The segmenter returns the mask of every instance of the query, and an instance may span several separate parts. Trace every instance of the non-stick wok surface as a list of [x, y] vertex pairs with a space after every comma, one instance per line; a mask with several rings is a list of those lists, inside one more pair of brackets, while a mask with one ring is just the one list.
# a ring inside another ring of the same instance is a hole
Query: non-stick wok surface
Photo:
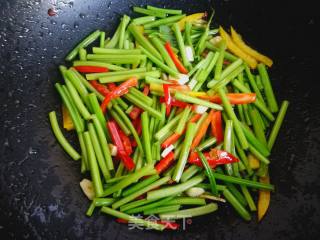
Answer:
[[[320, 118], [319, 81], [318, 41], [316, 36], [319, 29], [319, 17], [314, 6], [306, 1], [300, 1], [296, 4], [291, 1], [228, 1], [183, 0], [179, 1], [97, 0], [93, 1], [75, 0], [52, 0], [57, 6], [58, 14], [52, 17], [48, 16], [48, 9], [53, 6], [49, 1], [35, 0], [20, 1], [16, 0], [1, 0], [0, 5], [0, 97], [1, 104], [0, 119], [0, 239], [198, 239], [318, 239], [320, 224], [319, 187], [320, 155], [320, 128], [318, 123]], [[98, 28], [106, 31], [109, 36], [118, 24], [120, 15], [124, 13], [131, 14], [131, 6], [146, 4], [161, 6], [180, 8], [190, 13], [216, 8], [215, 24], [222, 24], [227, 27], [232, 23], [251, 45], [272, 57], [276, 63], [270, 72], [278, 100], [287, 99], [291, 102], [287, 116], [271, 157], [271, 178], [276, 187], [276, 192], [272, 194], [271, 206], [264, 220], [258, 224], [256, 219], [246, 224], [230, 207], [221, 206], [217, 213], [193, 219], [192, 223], [187, 225], [185, 231], [160, 233], [152, 231], [129, 230], [126, 225], [118, 224], [110, 217], [96, 213], [91, 219], [84, 216], [89, 202], [78, 187], [81, 177], [79, 163], [70, 160], [57, 143], [49, 127], [47, 115], [49, 111], [59, 109], [60, 100], [52, 85], [61, 79], [57, 69], [58, 65], [62, 63], [65, 55], [76, 43], [93, 30]]]

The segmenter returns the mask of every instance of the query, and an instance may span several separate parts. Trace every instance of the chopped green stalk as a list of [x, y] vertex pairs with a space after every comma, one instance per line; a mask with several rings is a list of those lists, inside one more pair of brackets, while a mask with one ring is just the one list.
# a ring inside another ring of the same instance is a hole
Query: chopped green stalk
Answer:
[[148, 112], [143, 112], [141, 115], [142, 129], [142, 133], [143, 145], [146, 158], [147, 163], [152, 163], [153, 161], [153, 160], [151, 152], [151, 147], [149, 129], [149, 119]]
[[100, 40], [99, 44], [100, 48], [104, 48], [105, 44], [105, 32], [101, 31], [100, 36]]
[[94, 198], [91, 203], [89, 208], [88, 209], [86, 213], [86, 215], [90, 217], [93, 213], [96, 207], [109, 206], [114, 202], [114, 199], [112, 198]]
[[160, 119], [162, 118], [162, 114], [158, 111], [149, 106], [140, 100], [136, 98], [135, 97], [135, 96], [129, 93], [125, 95], [124, 95], [126, 99], [132, 103], [145, 111], [146, 111], [152, 116], [158, 119]]
[[157, 140], [159, 140], [163, 138], [166, 134], [167, 133], [174, 129], [178, 123], [180, 119], [182, 116], [182, 114], [179, 114], [175, 116], [172, 120], [167, 122], [167, 124], [160, 129], [156, 134], [155, 132], [154, 138]]
[[218, 193], [216, 185], [216, 182], [211, 170], [211, 166], [210, 168], [208, 161], [205, 157], [202, 152], [201, 152], [197, 149], [196, 149], [201, 161], [203, 166], [204, 166], [206, 173], [206, 174], [209, 179], [210, 184], [211, 188], [211, 192], [215, 195], [216, 195], [217, 197]]
[[97, 197], [101, 197], [103, 194], [103, 188], [101, 180], [100, 175], [99, 169], [96, 157], [95, 158], [95, 153], [93, 148], [93, 144], [91, 140], [89, 132], [84, 132], [84, 138], [86, 146], [86, 148], [88, 152], [88, 157], [89, 167], [94, 188], [96, 198]]
[[175, 133], [182, 134], [182, 133], [184, 129], [188, 119], [191, 111], [191, 107], [187, 107], [183, 110], [182, 115], [178, 123], [178, 125], [175, 131]]
[[86, 55], [87, 57], [87, 53], [86, 49], [82, 48], [80, 48], [79, 51], [79, 59], [82, 61], [86, 61], [87, 60]]
[[204, 174], [200, 174], [183, 183], [178, 184], [173, 186], [166, 187], [156, 190], [151, 191], [147, 193], [147, 199], [159, 199], [164, 197], [173, 196], [178, 194], [198, 184], [203, 181], [205, 177]]
[[250, 84], [253, 90], [256, 94], [258, 99], [260, 100], [262, 104], [266, 106], [265, 101], [264, 103], [264, 99], [260, 91], [260, 90], [257, 85], [256, 81], [253, 76], [248, 65], [246, 63], [245, 65], [245, 71], [248, 78]]
[[136, 224], [144, 226], [148, 228], [152, 228], [156, 230], [162, 231], [165, 229], [165, 225], [163, 224], [159, 224], [155, 222], [151, 221], [149, 221], [126, 214], [116, 210], [112, 209], [108, 207], [102, 207], [101, 210], [102, 212], [113, 216], [117, 218], [120, 218], [126, 220], [130, 223]]
[[249, 105], [248, 108], [249, 113], [250, 115], [250, 119], [251, 119], [254, 131], [254, 132], [256, 136], [262, 144], [263, 143], [266, 147], [267, 145], [267, 141], [264, 133], [263, 126], [262, 126], [260, 121], [259, 120], [259, 114], [257, 110], [253, 107]]
[[145, 95], [140, 91], [134, 87], [133, 87], [129, 89], [130, 94], [131, 93], [138, 98], [145, 102], [150, 106], [152, 106], [153, 102], [153, 99], [152, 98]]
[[224, 58], [225, 54], [226, 44], [223, 40], [220, 44], [219, 49], [219, 58], [218, 58], [214, 73], [214, 79], [217, 80], [221, 79], [220, 76], [221, 78], [221, 73], [222, 71]]
[[250, 128], [245, 125], [246, 124], [241, 123], [241, 126], [246, 137], [249, 143], [256, 149], [264, 156], [266, 157], [270, 155], [270, 152], [268, 148], [259, 141], [251, 131]]
[[162, 56], [164, 60], [168, 66], [176, 71], [177, 71], [177, 69], [173, 61], [165, 48], [160, 39], [155, 36], [152, 36], [150, 39], [151, 41], [160, 53]]
[[246, 200], [239, 190], [235, 187], [235, 185], [231, 183], [226, 183], [226, 185], [229, 191], [232, 193], [242, 206], [247, 206], [247, 204]]
[[73, 101], [78, 109], [80, 113], [83, 117], [83, 118], [87, 120], [91, 119], [91, 115], [87, 108], [86, 107], [83, 103], [76, 89], [70, 81], [69, 79], [65, 79], [66, 85], [67, 87], [71, 97]]
[[151, 10], [138, 7], [134, 7], [133, 10], [134, 12], [143, 14], [152, 16], [161, 18], [165, 18], [166, 16], [166, 14], [165, 13], [154, 10]]
[[139, 49], [111, 49], [105, 48], [93, 47], [92, 50], [93, 53], [96, 54], [102, 54], [115, 56], [116, 55], [141, 55], [141, 50]]
[[102, 195], [105, 196], [107, 196], [122, 189], [123, 189], [133, 183], [140, 179], [141, 177], [149, 175], [155, 174], [156, 171], [153, 169], [153, 165], [151, 164], [149, 164], [144, 167], [140, 169], [140, 170], [133, 173], [129, 176], [121, 180], [121, 181], [114, 185], [108, 188], [104, 191]]
[[175, 98], [178, 100], [185, 102], [191, 103], [208, 107], [219, 111], [223, 110], [222, 106], [219, 105], [214, 103], [194, 97], [188, 95], [183, 93], [177, 92], [175, 94]]
[[256, 207], [255, 203], [251, 195], [246, 186], [240, 186], [241, 189], [244, 196], [245, 197], [249, 207], [251, 211], [255, 211], [257, 210]]
[[[170, 75], [174, 77], [178, 77], [178, 73], [176, 69], [168, 66], [161, 61], [154, 55], [146, 49], [140, 46], [140, 48], [145, 55], [155, 64], [164, 71]], [[159, 75], [158, 77], [160, 77]]]
[[194, 123], [188, 123], [184, 141], [182, 147], [181, 153], [179, 157], [179, 159], [172, 178], [175, 182], [179, 182], [181, 177], [188, 158], [190, 149], [195, 132], [195, 128], [196, 124]]
[[78, 134], [84, 131], [84, 125], [82, 121], [82, 119], [72, 101], [68, 96], [66, 93], [66, 92], [61, 84], [57, 83], [56, 82], [55, 86], [60, 96], [70, 115], [73, 123]]
[[241, 204], [235, 197], [228, 189], [225, 189], [223, 192], [223, 194], [228, 202], [231, 204], [238, 213], [244, 220], [249, 221], [251, 220], [251, 215], [249, 213]]
[[[213, 91], [217, 91], [217, 89], [224, 87], [231, 81], [235, 78], [240, 74], [241, 74], [244, 69], [245, 68], [241, 65], [242, 66], [237, 67], [234, 71], [227, 75], [223, 78], [220, 79], [222, 80], [217, 81], [214, 79], [208, 82], [207, 85], [208, 88], [212, 88]], [[222, 77], [222, 74], [221, 75]]]
[[270, 162], [270, 160], [268, 159], [260, 152], [253, 146], [250, 143], [249, 146], [249, 150], [257, 159], [266, 164], [269, 164]]
[[89, 170], [89, 165], [88, 160], [87, 151], [83, 136], [83, 133], [78, 133], [78, 137], [81, 150], [81, 161], [82, 159], [81, 166], [85, 169], [81, 169], [84, 171], [80, 171], [83, 173], [88, 170]]
[[[202, 188], [206, 190], [210, 190], [211, 187], [210, 184], [205, 183], [201, 183], [194, 186], [197, 187]], [[227, 186], [217, 184], [217, 190], [219, 191], [223, 191], [226, 187]]]
[[206, 203], [205, 199], [204, 198], [196, 197], [177, 197], [164, 204], [165, 205], [205, 205]]
[[65, 72], [66, 77], [70, 80], [76, 89], [79, 93], [82, 99], [86, 102], [86, 99], [88, 92], [86, 88], [81, 81], [78, 76], [77, 71], [73, 68], [71, 68]]
[[95, 151], [97, 161], [103, 175], [106, 180], [111, 178], [111, 176], [106, 164], [106, 160], [102, 152], [101, 146], [99, 142], [97, 134], [95, 129], [93, 123], [89, 123], [88, 126], [89, 133], [90, 135], [91, 141], [93, 145], [94, 153]]
[[202, 215], [208, 214], [213, 212], [217, 210], [218, 209], [218, 205], [215, 203], [211, 203], [200, 207], [193, 208], [166, 213], [160, 214], [160, 219], [176, 219], [189, 218]]
[[267, 144], [270, 152], [274, 144], [278, 134], [283, 121], [288, 107], [289, 106], [289, 102], [285, 100], [286, 101], [283, 101], [281, 105], [280, 110], [277, 117], [271, 132], [268, 140], [268, 144]]
[[182, 10], [172, 9], [160, 8], [148, 5], [147, 4], [147, 9], [158, 12], [159, 13], [169, 14], [173, 15], [177, 15], [182, 14]]
[[[233, 129], [233, 121], [231, 120], [227, 120], [226, 122], [224, 136], [224, 150], [230, 153], [232, 153], [232, 141], [233, 135], [232, 137]], [[226, 170], [229, 176], [230, 175], [234, 175], [233, 168], [232, 169], [232, 164], [229, 163], [224, 165]]]
[[103, 152], [104, 158], [105, 159], [108, 170], [113, 170], [114, 168], [113, 162], [112, 159], [108, 145], [108, 143], [104, 132], [100, 122], [96, 116], [97, 115], [92, 115], [93, 123], [98, 136], [102, 152]]
[[198, 42], [196, 49], [196, 54], [198, 57], [202, 53], [205, 48], [205, 44], [207, 37], [208, 39], [209, 34], [210, 26], [212, 19], [214, 15], [214, 11], [213, 11], [207, 24], [205, 30], [202, 34]]
[[107, 128], [106, 125], [106, 120], [102, 111], [100, 107], [99, 103], [95, 94], [94, 93], [90, 93], [89, 95], [88, 93], [88, 98], [93, 110], [93, 112], [96, 116], [96, 117], [99, 121], [100, 125], [108, 139], [110, 140], [111, 139]]
[[132, 24], [137, 25], [142, 25], [155, 21], [156, 17], [154, 16], [146, 16], [142, 17], [136, 18], [132, 20]]
[[168, 206], [164, 206], [151, 209], [147, 210], [146, 210], [142, 213], [145, 215], [150, 215], [162, 213], [165, 213], [179, 210], [181, 206], [182, 205], [170, 205]]
[[161, 62], [162, 60], [162, 58], [160, 54], [159, 53], [149, 41], [143, 34], [139, 32], [136, 25], [132, 24], [130, 24], [128, 28], [128, 29], [132, 35], [141, 46], [149, 52], [150, 52], [152, 56], [153, 56]]
[[164, 176], [166, 177], [163, 177], [149, 185], [127, 196], [114, 203], [112, 206], [112, 208], [116, 209], [125, 204], [133, 200], [137, 197], [149, 191], [162, 185], [167, 183], [170, 179], [170, 177], [168, 176]]
[[84, 48], [91, 44], [93, 42], [97, 39], [99, 38], [100, 34], [100, 30], [96, 30], [96, 31], [87, 36], [83, 41], [82, 41], [68, 54], [65, 59], [67, 61], [72, 61], [77, 55], [80, 48]]
[[201, 168], [195, 165], [192, 165], [188, 167], [183, 173], [181, 177], [181, 182], [186, 182], [188, 180], [201, 170]]
[[214, 143], [215, 145], [217, 141], [215, 137], [210, 137], [212, 138], [209, 138], [202, 142], [198, 147], [199, 150], [202, 151], [214, 145]]
[[236, 134], [237, 134], [238, 138], [243, 149], [247, 149], [248, 147], [248, 142], [241, 127], [240, 122], [237, 118], [229, 101], [224, 90], [220, 88], [218, 91], [225, 109], [225, 110], [229, 117], [233, 122]]
[[192, 50], [193, 55], [195, 53], [191, 37], [191, 32], [192, 26], [191, 22], [187, 21], [185, 24], [185, 37], [186, 45], [190, 46]]
[[187, 58], [185, 48], [184, 42], [182, 36], [179, 25], [176, 23], [174, 23], [172, 27], [173, 33], [174, 31], [175, 37], [176, 37], [179, 48], [180, 53], [183, 63], [183, 64], [185, 67], [189, 67], [191, 65]]
[[169, 201], [173, 199], [173, 197], [166, 197], [168, 198], [164, 198], [158, 201], [153, 202], [149, 204], [138, 207], [136, 207], [126, 211], [126, 213], [130, 214], [134, 214], [140, 212], [142, 212], [146, 210], [153, 209], [155, 208], [163, 205]]
[[130, 20], [130, 17], [126, 15], [125, 14], [122, 18], [120, 25], [119, 41], [119, 45], [118, 43], [120, 49], [124, 48], [125, 34], [126, 28]]
[[222, 174], [214, 172], [213, 173], [215, 178], [223, 181], [233, 183], [250, 187], [254, 188], [267, 190], [272, 191], [274, 191], [274, 186], [270, 184], [266, 184], [255, 181], [244, 179], [237, 177], [229, 176]]
[[[225, 57], [224, 55], [225, 59], [226, 59], [232, 62], [233, 62], [239, 59], [239, 58], [232, 54], [228, 52], [225, 52]], [[219, 48], [215, 46], [211, 43], [207, 41], [205, 45], [205, 47], [209, 49], [210, 50], [215, 51], [219, 51]]]
[[277, 112], [278, 110], [278, 105], [274, 94], [270, 80], [268, 74], [266, 67], [264, 64], [260, 63], [257, 68], [261, 77], [262, 82], [264, 87], [264, 90], [268, 104], [268, 106], [272, 113], [273, 112]]
[[131, 209], [134, 208], [144, 205], [148, 204], [155, 201], [156, 200], [148, 200], [144, 198], [144, 199], [137, 200], [129, 203], [120, 207], [120, 211], [122, 212], [126, 212], [126, 211]]
[[142, 181], [127, 189], [123, 191], [122, 196], [125, 197], [145, 187], [154, 182], [160, 178], [159, 175], [154, 175], [152, 176], [151, 176]]
[[235, 146], [238, 154], [246, 169], [249, 175], [252, 175], [253, 173], [253, 171], [249, 163], [249, 161], [246, 155], [246, 154], [243, 149], [242, 149], [238, 140], [236, 136], [235, 138]]
[[120, 71], [125, 70], [127, 69], [120, 66], [114, 65], [108, 63], [100, 62], [90, 61], [86, 61], [80, 60], [82, 61], [75, 61], [73, 62], [73, 66], [89, 66], [104, 67], [110, 69], [108, 70], [116, 71]]
[[144, 25], [145, 30], [146, 29], [149, 29], [161, 26], [162, 25], [173, 23], [178, 21], [187, 15], [176, 15], [178, 16], [174, 16], [168, 17], [151, 22]]
[[59, 127], [55, 111], [53, 111], [49, 113], [49, 117], [52, 129], [58, 141], [66, 152], [75, 160], [79, 160], [81, 157], [79, 153], [72, 147], [63, 135]]
[[119, 24], [113, 36], [109, 42], [108, 40], [105, 44], [105, 48], [115, 48], [118, 44], [119, 40], [120, 32], [121, 25]]

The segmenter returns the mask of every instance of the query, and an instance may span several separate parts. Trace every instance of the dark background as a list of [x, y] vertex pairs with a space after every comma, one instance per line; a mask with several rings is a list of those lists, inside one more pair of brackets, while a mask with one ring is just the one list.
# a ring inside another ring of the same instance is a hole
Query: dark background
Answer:
[[[244, 0], [206, 1], [202, 0], [166, 1], [123, 1], [96, 0], [92, 1], [76, 0], [57, 1], [58, 16], [49, 17], [47, 11], [51, 6], [49, 1], [32, 0], [28, 1], [0, 0], [0, 9], [0, 171], [0, 239], [7, 239], [156, 239], [319, 239], [320, 217], [319, 195], [320, 143], [319, 60], [319, 14], [315, 5], [310, 1], [264, 1]], [[229, 208], [223, 207], [215, 214], [194, 219], [191, 225], [187, 225], [187, 230], [179, 232], [129, 231], [126, 225], [117, 224], [109, 216], [103, 216], [96, 212], [92, 218], [86, 218], [85, 213], [89, 203], [79, 188], [81, 177], [79, 164], [69, 159], [56, 142], [48, 124], [47, 113], [53, 109], [57, 110], [60, 101], [52, 85], [60, 79], [57, 67], [63, 63], [64, 56], [76, 43], [93, 30], [98, 28], [106, 31], [108, 37], [115, 28], [122, 13], [130, 14], [131, 6], [147, 3], [162, 6], [181, 8], [190, 13], [206, 10], [210, 10], [210, 6], [216, 9], [215, 23], [227, 27], [231, 24], [241, 33], [250, 44], [273, 58], [275, 63], [270, 73], [278, 100], [288, 99], [290, 103], [289, 111], [272, 154], [271, 176], [277, 190], [272, 196], [270, 209], [262, 222], [258, 224], [255, 217], [250, 223], [245, 223]]]

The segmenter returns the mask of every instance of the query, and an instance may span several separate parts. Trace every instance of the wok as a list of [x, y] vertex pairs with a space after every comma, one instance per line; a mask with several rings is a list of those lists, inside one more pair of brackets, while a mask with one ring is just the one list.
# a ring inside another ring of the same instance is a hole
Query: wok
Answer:
[[[244, 0], [240, 1], [227, 0], [223, 1], [187, 0], [179, 1], [99, 0], [91, 1], [77, 0], [46, 1], [36, 0], [23, 1], [11, 0], [1, 0], [0, 5], [0, 97], [1, 103], [0, 126], [0, 147], [1, 151], [0, 172], [0, 239], [185, 239], [318, 239], [320, 223], [319, 189], [320, 151], [320, 128], [318, 122], [320, 117], [319, 82], [315, 60], [319, 42], [315, 36], [319, 25], [319, 15], [311, 2], [267, 1]], [[126, 225], [116, 223], [111, 217], [97, 213], [91, 218], [87, 218], [84, 214], [88, 206], [88, 201], [79, 188], [81, 177], [79, 163], [70, 160], [57, 143], [50, 129], [47, 114], [52, 109], [59, 110], [60, 100], [52, 84], [61, 80], [57, 67], [62, 63], [67, 52], [80, 40], [95, 29], [104, 29], [109, 37], [119, 22], [120, 15], [124, 13], [131, 14], [131, 6], [148, 4], [153, 5], [180, 8], [189, 13], [216, 10], [213, 24], [234, 25], [250, 44], [273, 58], [275, 63], [270, 73], [278, 101], [288, 99], [291, 103], [287, 116], [271, 157], [271, 179], [277, 190], [272, 195], [270, 208], [262, 223], [257, 223], [256, 218], [248, 223], [242, 221], [230, 207], [221, 206], [219, 211], [210, 215], [193, 219], [192, 223], [187, 224], [186, 229], [176, 232], [167, 231], [160, 233], [153, 231], [129, 230]], [[52, 3], [56, 3], [58, 14], [52, 17], [48, 16], [48, 9], [52, 7]]]

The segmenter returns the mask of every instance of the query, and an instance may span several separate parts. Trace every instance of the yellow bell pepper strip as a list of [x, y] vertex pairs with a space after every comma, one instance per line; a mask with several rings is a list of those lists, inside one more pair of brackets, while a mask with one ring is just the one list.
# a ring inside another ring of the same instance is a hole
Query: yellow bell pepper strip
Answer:
[[231, 52], [245, 61], [250, 67], [250, 68], [255, 69], [257, 66], [257, 61], [252, 57], [239, 48], [233, 41], [228, 33], [220, 26], [219, 31], [221, 36], [225, 41], [227, 45], [227, 47]]
[[74, 126], [69, 113], [67, 108], [66, 108], [64, 104], [62, 104], [62, 108], [63, 124], [63, 128], [67, 130], [68, 131], [73, 130], [74, 128]]
[[206, 16], [206, 13], [204, 12], [202, 13], [197, 13], [189, 15], [181, 19], [178, 23], [178, 24], [180, 31], [183, 31], [185, 28], [185, 23], [188, 22], [195, 22], [200, 20]]
[[[259, 190], [258, 208], [258, 213], [257, 211], [258, 217], [258, 221], [262, 221], [261, 220], [266, 213], [270, 203], [270, 191], [263, 190]], [[270, 179], [268, 175], [265, 177], [260, 177], [260, 182], [263, 183], [267, 183], [267, 185], [270, 181]]]
[[235, 31], [233, 27], [231, 27], [231, 36], [233, 41], [241, 50], [257, 60], [265, 64], [269, 67], [271, 67], [273, 63], [273, 61], [268, 57], [264, 55], [253, 49], [244, 42], [240, 34], [239, 34]]
[[249, 153], [248, 158], [249, 164], [252, 170], [253, 169], [258, 169], [260, 166], [260, 162], [254, 155], [250, 154]]

